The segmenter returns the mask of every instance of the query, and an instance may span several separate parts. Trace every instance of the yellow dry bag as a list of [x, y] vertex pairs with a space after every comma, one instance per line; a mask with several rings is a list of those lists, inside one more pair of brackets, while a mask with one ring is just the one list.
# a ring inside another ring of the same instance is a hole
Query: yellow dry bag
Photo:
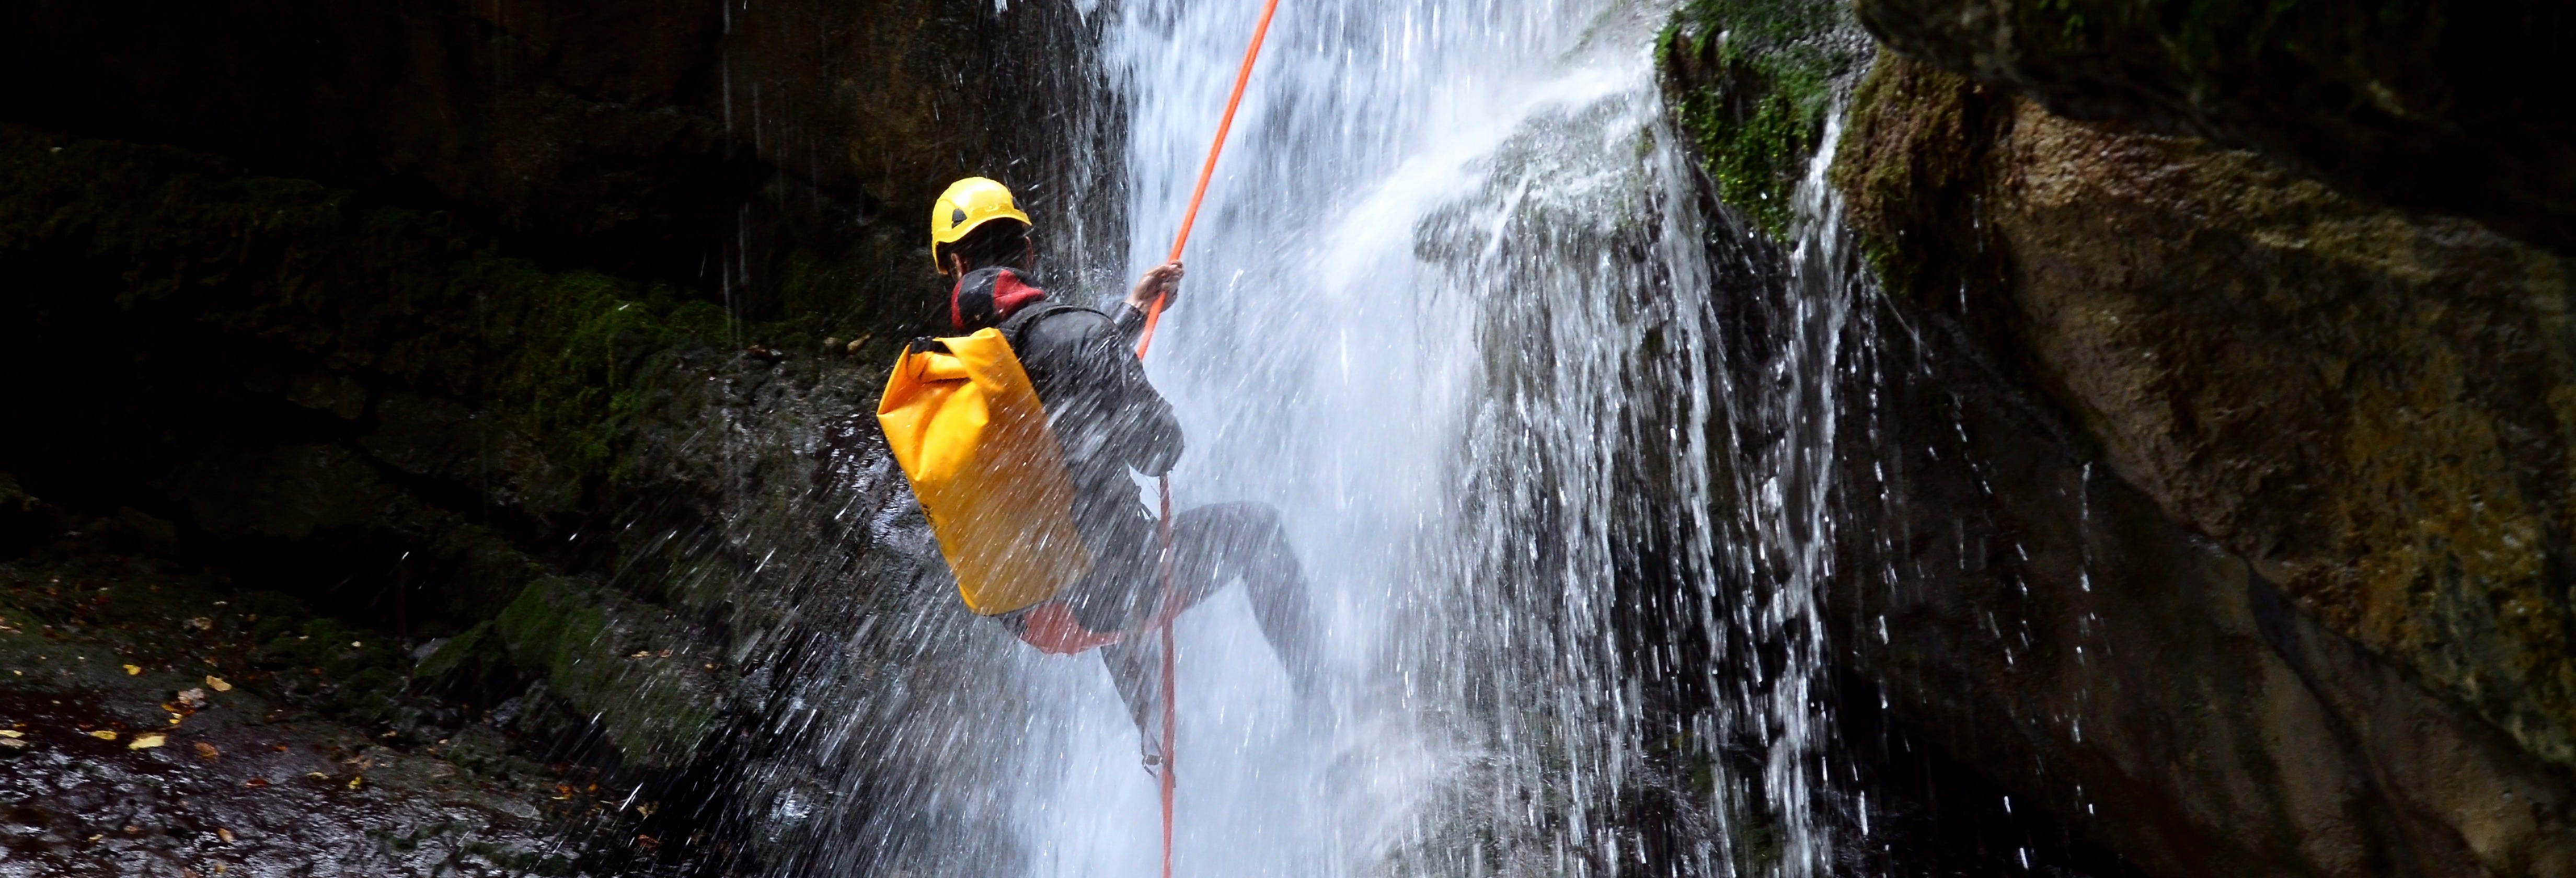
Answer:
[[1040, 399], [1002, 331], [990, 327], [968, 335], [909, 346], [893, 369], [877, 412], [893, 454], [925, 511], [967, 606], [982, 616], [1006, 613], [1046, 601], [1089, 571], [1092, 561], [1071, 519], [1072, 486]]

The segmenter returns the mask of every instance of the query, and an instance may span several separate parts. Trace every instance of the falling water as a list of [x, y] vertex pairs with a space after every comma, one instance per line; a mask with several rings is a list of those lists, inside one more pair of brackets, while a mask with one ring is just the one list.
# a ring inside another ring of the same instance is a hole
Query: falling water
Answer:
[[[1190, 277], [1147, 365], [1189, 432], [1190, 451], [1173, 477], [1179, 507], [1249, 499], [1279, 508], [1317, 592], [1335, 695], [1325, 706], [1298, 705], [1237, 590], [1180, 622], [1177, 862], [1189, 876], [1812, 875], [1833, 870], [1832, 748], [1816, 591], [1832, 570], [1831, 468], [1856, 283], [1819, 167], [1801, 189], [1803, 230], [1785, 254], [1705, 213], [1700, 179], [1666, 118], [1650, 50], [1670, 4], [1619, 0], [1322, 0], [1284, 4], [1190, 247]], [[772, 751], [743, 773], [784, 873], [1135, 876], [1155, 871], [1159, 811], [1134, 730], [1097, 659], [1043, 657], [956, 609], [911, 505], [878, 497], [842, 510], [883, 549], [823, 577], [880, 582], [865, 606], [803, 600], [802, 676], [770, 708]], [[1053, 283], [1111, 297], [1110, 281], [1160, 263], [1215, 125], [1258, 4], [1137, 0], [1099, 6], [1113, 106], [1088, 108], [1085, 119], [1124, 118], [1126, 149], [1070, 171], [1087, 179], [1125, 175], [1127, 204], [1052, 209], [1126, 220], [1125, 253], [1059, 256]], [[885, 481], [882, 455], [851, 453], [855, 482]], [[1758, 321], [1763, 344], [1729, 350], [1732, 319]]]
[[[1191, 431], [1192, 452], [1174, 478], [1181, 504], [1253, 499], [1281, 509], [1326, 610], [1332, 671], [1347, 684], [1333, 711], [1299, 713], [1240, 596], [1214, 602], [1182, 624], [1179, 859], [1193, 875], [1616, 874], [1626, 870], [1809, 875], [1828, 857], [1818, 800], [1828, 752], [1814, 589], [1828, 570], [1827, 467], [1847, 271], [1820, 170], [1801, 191], [1809, 224], [1779, 295], [1807, 310], [1780, 321], [1797, 336], [1769, 355], [1780, 380], [1742, 389], [1721, 376], [1707, 229], [1692, 172], [1667, 125], [1648, 48], [1670, 9], [1650, 2], [1354, 2], [1293, 4], [1283, 10], [1189, 253], [1192, 280], [1149, 367]], [[1146, 0], [1116, 7], [1104, 54], [1128, 106], [1128, 276], [1163, 259], [1257, 5]], [[1152, 866], [1156, 811], [1130, 728], [1095, 662], [1042, 662], [1028, 681], [1062, 763], [1019, 799], [1035, 875], [1141, 874]], [[1626, 824], [1645, 799], [1678, 805], [1696, 838], [1678, 849]], [[1760, 771], [1739, 773], [1710, 755], [1729, 742], [1764, 754]], [[1708, 706], [1689, 710], [1646, 680], [1691, 681]], [[1681, 628], [1736, 641], [1733, 653], [1660, 633]], [[1740, 653], [1762, 668], [1709, 667]]]

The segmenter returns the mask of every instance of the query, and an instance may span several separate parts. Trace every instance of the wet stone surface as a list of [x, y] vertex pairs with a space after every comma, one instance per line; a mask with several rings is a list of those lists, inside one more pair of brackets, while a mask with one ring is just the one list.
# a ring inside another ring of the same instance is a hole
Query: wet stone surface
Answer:
[[[577, 874], [593, 871], [571, 826], [588, 826], [606, 793], [572, 765], [540, 765], [489, 714], [466, 716], [399, 685], [366, 690], [364, 699], [334, 700], [382, 668], [295, 666], [300, 655], [284, 645], [310, 645], [324, 627], [305, 617], [267, 639], [238, 593], [229, 601], [143, 561], [91, 559], [40, 568], [0, 564], [0, 876]], [[367, 634], [334, 633], [337, 648], [364, 652]]]

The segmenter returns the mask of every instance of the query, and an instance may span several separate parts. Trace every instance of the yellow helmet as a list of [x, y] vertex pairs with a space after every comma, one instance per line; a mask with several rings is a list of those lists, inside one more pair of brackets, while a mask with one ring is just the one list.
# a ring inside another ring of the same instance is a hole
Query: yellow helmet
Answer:
[[[981, 177], [970, 177], [956, 181], [933, 203], [930, 222], [934, 265], [938, 263], [938, 246], [957, 242], [983, 223], [998, 218], [1014, 219], [1025, 225], [1033, 225], [1026, 214], [1018, 208], [1010, 190], [996, 181]], [[943, 272], [948, 267], [938, 265]]]

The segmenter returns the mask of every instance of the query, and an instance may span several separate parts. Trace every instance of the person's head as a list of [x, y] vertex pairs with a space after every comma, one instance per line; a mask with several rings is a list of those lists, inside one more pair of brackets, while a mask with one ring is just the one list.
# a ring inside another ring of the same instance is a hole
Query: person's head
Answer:
[[1028, 216], [1018, 208], [1011, 192], [997, 181], [972, 176], [953, 183], [932, 206], [931, 224], [933, 257], [940, 273], [957, 276], [985, 267], [1002, 266], [1027, 270], [1035, 255]]

